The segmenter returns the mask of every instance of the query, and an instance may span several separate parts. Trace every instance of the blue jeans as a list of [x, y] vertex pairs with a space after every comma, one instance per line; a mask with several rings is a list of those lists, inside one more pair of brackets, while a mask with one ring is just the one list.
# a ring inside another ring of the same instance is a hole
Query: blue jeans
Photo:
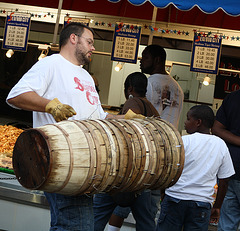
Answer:
[[94, 229], [93, 203], [92, 197], [84, 195], [76, 196], [67, 196], [59, 194], [53, 193], [48, 193], [44, 192], [50, 206], [51, 220], [51, 226], [50, 230], [67, 231], [93, 231]]
[[[151, 209], [154, 217], [156, 215], [160, 207], [160, 204], [161, 194], [160, 190], [152, 190], [151, 193], [152, 208]], [[123, 207], [117, 206], [114, 210], [113, 214], [114, 214], [122, 218], [126, 219], [131, 211], [131, 208], [129, 207]]]
[[114, 210], [113, 214], [115, 214], [115, 215], [125, 219], [125, 217], [126, 219], [131, 211], [131, 208], [129, 207], [123, 207], [117, 206]]
[[[155, 222], [155, 214], [153, 217], [153, 214], [151, 210], [151, 192], [149, 191], [144, 191], [137, 197], [135, 201], [131, 207], [132, 213], [136, 222], [136, 230], [139, 231], [154, 231], [156, 227]], [[117, 205], [115, 203], [110, 195], [103, 193], [101, 194], [95, 194], [94, 197], [94, 230], [97, 231], [103, 231]]]
[[191, 231], [195, 230], [202, 231], [207, 231], [209, 223], [211, 211], [211, 203], [192, 201], [182, 200], [178, 199], [165, 195], [164, 199], [161, 204], [161, 208], [160, 217], [159, 217], [156, 231], [168, 231], [172, 230], [177, 231]]
[[238, 227], [240, 222], [240, 181], [236, 180], [229, 180], [228, 185], [228, 190], [225, 197], [221, 208], [220, 219], [218, 225], [218, 231], [233, 231], [237, 230]]

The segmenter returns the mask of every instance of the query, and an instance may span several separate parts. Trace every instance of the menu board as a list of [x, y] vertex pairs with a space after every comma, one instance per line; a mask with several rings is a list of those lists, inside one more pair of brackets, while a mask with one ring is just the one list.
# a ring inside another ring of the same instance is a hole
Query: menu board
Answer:
[[31, 15], [26, 13], [12, 12], [8, 12], [7, 15], [5, 26], [5, 30], [3, 42], [3, 49], [10, 49], [22, 51], [26, 51], [27, 49], [28, 34], [29, 34], [30, 23]]
[[206, 73], [213, 74], [217, 74], [218, 72], [219, 61], [221, 48], [221, 37], [209, 37], [198, 35], [195, 32], [194, 39], [192, 53], [192, 57], [191, 62], [190, 71]]
[[121, 62], [133, 63], [137, 63], [137, 58], [141, 33], [141, 26], [137, 25], [132, 25], [120, 23], [115, 24], [115, 30], [113, 43], [113, 47], [111, 56], [111, 60]]

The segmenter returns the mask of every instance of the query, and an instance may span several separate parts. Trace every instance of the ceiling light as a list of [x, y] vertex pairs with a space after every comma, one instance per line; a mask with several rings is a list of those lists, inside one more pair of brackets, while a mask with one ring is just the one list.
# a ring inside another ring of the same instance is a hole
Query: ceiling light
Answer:
[[116, 66], [115, 67], [115, 71], [119, 72], [122, 68], [123, 66], [124, 65], [118, 62]]
[[11, 49], [10, 49], [6, 52], [6, 56], [9, 58], [11, 58], [14, 53], [15, 52]]
[[38, 60], [40, 60], [46, 57], [48, 55], [44, 54], [44, 49], [38, 58]]
[[205, 77], [203, 81], [203, 83], [206, 87], [207, 86], [210, 84], [210, 79], [211, 81], [210, 77], [206, 76]]
[[38, 48], [40, 50], [42, 50], [40, 56], [39, 54], [38, 60], [40, 60], [46, 57], [49, 51], [49, 46], [47, 45], [39, 45]]

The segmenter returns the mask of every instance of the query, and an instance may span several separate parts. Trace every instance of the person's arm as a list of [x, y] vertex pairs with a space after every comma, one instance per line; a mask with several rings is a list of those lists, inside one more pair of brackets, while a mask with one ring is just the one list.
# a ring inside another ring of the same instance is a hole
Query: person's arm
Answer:
[[234, 145], [239, 146], [240, 146], [240, 136], [235, 135], [226, 128], [226, 126], [225, 126], [221, 123], [219, 121], [215, 120], [212, 130], [212, 134], [213, 134], [221, 138], [225, 141]]
[[19, 95], [13, 98], [8, 99], [8, 103], [24, 110], [33, 111], [45, 112], [46, 105], [51, 101], [40, 96], [35, 92], [31, 91], [32, 92], [27, 92]]
[[51, 114], [54, 118], [56, 122], [59, 122], [63, 120], [66, 120], [76, 114], [75, 110], [70, 106], [66, 104], [63, 104], [56, 98], [52, 100], [47, 99], [40, 96], [35, 92], [31, 91], [33, 92], [28, 92], [24, 93], [12, 98], [8, 99], [8, 103], [15, 106], [15, 107], [30, 111], [46, 112]]
[[218, 221], [220, 217], [220, 211], [225, 195], [227, 191], [228, 185], [228, 178], [224, 178], [226, 179], [219, 179], [218, 188], [215, 202], [211, 211], [211, 215], [210, 220], [212, 223], [218, 223]]

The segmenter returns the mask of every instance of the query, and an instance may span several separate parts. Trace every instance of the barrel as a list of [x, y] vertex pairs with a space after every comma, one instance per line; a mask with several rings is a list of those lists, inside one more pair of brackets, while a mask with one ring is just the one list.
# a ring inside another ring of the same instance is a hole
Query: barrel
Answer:
[[141, 191], [145, 189], [164, 189], [171, 186], [176, 183], [182, 173], [184, 162], [184, 149], [182, 140], [180, 135], [176, 128], [168, 122], [157, 117], [150, 118], [125, 120], [127, 119], [85, 120], [69, 120], [36, 128], [25, 130], [18, 138], [15, 144], [13, 152], [13, 168], [16, 176], [20, 184], [24, 187], [31, 190], [40, 190], [52, 193], [58, 193], [66, 195], [70, 195], [93, 194], [101, 192], [107, 192], [111, 193], [131, 191]]

